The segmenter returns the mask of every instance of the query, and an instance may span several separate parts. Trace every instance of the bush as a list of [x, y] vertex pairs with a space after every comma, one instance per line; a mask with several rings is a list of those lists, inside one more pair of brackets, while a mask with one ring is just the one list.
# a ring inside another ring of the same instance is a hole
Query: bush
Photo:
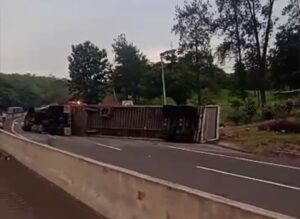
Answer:
[[[163, 97], [158, 97], [148, 100], [146, 100], [145, 103], [147, 105], [162, 105], [163, 103]], [[167, 105], [176, 105], [176, 102], [171, 98], [167, 97]]]
[[262, 113], [262, 118], [265, 120], [270, 120], [276, 118], [284, 118], [290, 115], [293, 109], [293, 103], [290, 101], [285, 102], [287, 103], [281, 104], [275, 104], [272, 106], [267, 106], [263, 108]]
[[235, 99], [230, 100], [231, 108], [232, 109], [228, 116], [227, 115], [227, 119], [235, 123], [236, 125], [242, 122], [244, 123], [248, 123], [252, 121], [253, 118], [257, 111], [257, 108], [254, 100], [248, 98], [243, 102], [239, 99], [235, 98]]
[[265, 106], [262, 111], [262, 118], [265, 120], [269, 120], [274, 119], [275, 115], [275, 114], [274, 110], [272, 106]]
[[286, 109], [285, 105], [281, 104], [275, 104], [274, 107], [275, 116], [278, 118], [281, 118], [286, 116], [287, 115], [286, 110]]
[[274, 107], [275, 116], [278, 118], [282, 118], [286, 117], [291, 114], [291, 112], [293, 109], [293, 102], [289, 101], [285, 102], [287, 103], [281, 104], [275, 104]]
[[231, 121], [236, 125], [238, 125], [244, 118], [245, 120], [245, 115], [246, 117], [245, 113], [239, 110], [238, 111], [234, 111], [230, 112], [227, 118], [229, 118], [227, 119]]
[[257, 111], [257, 108], [254, 100], [248, 98], [248, 99], [245, 100], [243, 111], [244, 111], [246, 117], [245, 118], [245, 122], [247, 123], [251, 122], [253, 118]]
[[285, 103], [286, 109], [286, 111], [289, 115], [293, 109], [294, 105], [292, 101], [288, 101]]
[[243, 106], [243, 102], [239, 99], [233, 99], [229, 101], [231, 106], [231, 108], [235, 109], [236, 110], [240, 109], [239, 108]]

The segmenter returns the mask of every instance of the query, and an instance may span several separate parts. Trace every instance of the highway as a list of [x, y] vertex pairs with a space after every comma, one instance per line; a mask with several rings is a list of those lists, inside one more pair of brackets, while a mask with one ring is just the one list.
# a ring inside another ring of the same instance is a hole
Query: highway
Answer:
[[182, 144], [165, 142], [157, 140], [147, 140], [123, 138], [101, 137], [70, 137], [52, 136], [44, 134], [28, 133], [23, 132], [21, 128], [21, 121], [17, 120], [10, 126], [10, 131], [17, 135], [70, 152], [94, 159], [103, 162], [132, 170], [148, 175], [159, 178], [214, 194], [283, 214], [297, 218], [300, 218], [300, 159], [292, 160], [281, 158], [267, 158], [246, 154], [212, 145]]

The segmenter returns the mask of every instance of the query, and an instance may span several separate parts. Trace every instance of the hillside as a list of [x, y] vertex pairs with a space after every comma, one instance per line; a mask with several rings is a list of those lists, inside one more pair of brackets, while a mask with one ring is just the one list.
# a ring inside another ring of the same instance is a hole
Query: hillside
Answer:
[[63, 102], [68, 99], [68, 88], [66, 79], [58, 79], [54, 77], [44, 77], [28, 74], [24, 75], [16, 74], [6, 74], [0, 73], [0, 108], [5, 108], [9, 106], [22, 106], [27, 107], [34, 106], [38, 106], [51, 103], [59, 102]]

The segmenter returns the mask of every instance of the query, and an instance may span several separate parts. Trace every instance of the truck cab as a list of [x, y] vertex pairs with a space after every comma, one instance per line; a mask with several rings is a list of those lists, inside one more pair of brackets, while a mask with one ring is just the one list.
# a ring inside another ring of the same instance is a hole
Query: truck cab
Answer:
[[30, 108], [27, 113], [24, 120], [23, 131], [29, 131], [43, 133], [43, 132], [54, 135], [71, 135], [71, 115], [70, 111], [69, 106], [65, 105], [51, 105], [35, 109], [36, 108]]

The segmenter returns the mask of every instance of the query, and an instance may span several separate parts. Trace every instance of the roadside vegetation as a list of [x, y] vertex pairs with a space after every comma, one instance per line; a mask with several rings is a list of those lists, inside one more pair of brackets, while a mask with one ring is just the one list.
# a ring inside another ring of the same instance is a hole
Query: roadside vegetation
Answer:
[[54, 77], [43, 77], [30, 74], [23, 75], [17, 74], [0, 74], [0, 110], [3, 110], [10, 106], [22, 106], [26, 108], [33, 106], [40, 106], [45, 104], [54, 103], [62, 103], [68, 99], [69, 94], [66, 79], [58, 79]]
[[[114, 61], [109, 61], [106, 48], [101, 48], [89, 41], [72, 46], [72, 51], [68, 58], [69, 64], [69, 79], [58, 79], [51, 77], [39, 77], [32, 75], [0, 75], [0, 107], [5, 107], [13, 105], [34, 106], [73, 99], [78, 100], [91, 104], [100, 104], [107, 94], [111, 94], [120, 102], [124, 100], [131, 100], [136, 104], [163, 104], [162, 89], [162, 65], [164, 69], [168, 104], [177, 105], [197, 105], [216, 104], [221, 106], [221, 123], [230, 134], [225, 133], [222, 137], [222, 141], [237, 143], [244, 149], [248, 151], [271, 151], [279, 146], [297, 151], [295, 144], [299, 145], [297, 134], [287, 134], [287, 126], [276, 132], [268, 129], [261, 131], [257, 125], [248, 130], [230, 128], [236, 126], [255, 123], [268, 120], [292, 119], [294, 124], [298, 125], [299, 111], [299, 97], [283, 96], [278, 95], [278, 91], [293, 90], [300, 89], [299, 51], [300, 45], [300, 0], [288, 0], [279, 19], [274, 14], [274, 8], [279, 1], [273, 0], [215, 0], [213, 5], [207, 0], [187, 0], [182, 7], [176, 6], [174, 24], [171, 30], [179, 39], [179, 46], [161, 54], [161, 62], [151, 62], [141, 50], [122, 33], [115, 37], [112, 47], [114, 54]], [[222, 68], [229, 63], [233, 64], [232, 72], [226, 73]], [[217, 39], [218, 45], [212, 47], [212, 40]]]
[[223, 145], [231, 148], [241, 150], [246, 152], [253, 153], [261, 155], [274, 156], [285, 156], [293, 158], [300, 158], [300, 133], [286, 133], [282, 131], [276, 132], [265, 131], [261, 131], [256, 127], [246, 127], [238, 129], [228, 129], [222, 130], [222, 139]]

